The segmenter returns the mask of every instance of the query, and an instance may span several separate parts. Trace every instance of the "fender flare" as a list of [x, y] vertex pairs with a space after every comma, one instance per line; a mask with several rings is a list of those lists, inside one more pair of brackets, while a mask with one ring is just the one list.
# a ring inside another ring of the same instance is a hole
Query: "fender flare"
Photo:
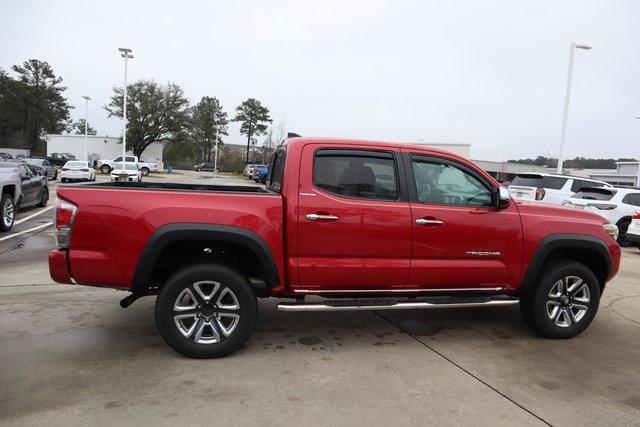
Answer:
[[519, 294], [525, 293], [534, 286], [536, 278], [548, 256], [553, 250], [560, 249], [570, 249], [586, 250], [592, 252], [602, 259], [606, 270], [603, 275], [595, 273], [599, 278], [604, 277], [600, 284], [603, 287], [612, 270], [612, 265], [611, 256], [607, 247], [603, 241], [595, 237], [587, 235], [571, 234], [552, 234], [543, 239], [530, 261], [517, 292]]
[[217, 242], [231, 243], [247, 249], [256, 255], [256, 260], [264, 271], [266, 279], [267, 289], [279, 284], [279, 274], [277, 265], [271, 251], [265, 241], [257, 234], [247, 229], [231, 226], [191, 223], [175, 223], [163, 226], [156, 230], [145, 246], [138, 260], [131, 289], [134, 294], [145, 295], [155, 266], [162, 251], [171, 244], [177, 241], [195, 239], [200, 240], [205, 239]]

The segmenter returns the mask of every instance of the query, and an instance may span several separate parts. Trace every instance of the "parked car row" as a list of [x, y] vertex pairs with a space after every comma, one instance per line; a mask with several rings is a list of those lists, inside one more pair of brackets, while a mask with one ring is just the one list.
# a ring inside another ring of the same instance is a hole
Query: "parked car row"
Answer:
[[0, 224], [0, 231], [7, 231], [11, 229], [14, 223], [15, 218], [15, 214], [18, 209], [36, 206], [46, 206], [49, 198], [49, 191], [46, 176], [38, 172], [34, 166], [20, 162], [0, 161], [0, 185], [2, 188], [2, 192], [0, 200], [1, 219]]
[[540, 173], [525, 173], [516, 175], [509, 188], [512, 197], [517, 200], [547, 203], [582, 209], [590, 210], [597, 213], [608, 220], [609, 222], [618, 226], [619, 232], [617, 239], [621, 246], [627, 246], [634, 243], [629, 240], [627, 232], [632, 222], [633, 216], [640, 206], [640, 188], [615, 187], [605, 182], [586, 178], [567, 175]]

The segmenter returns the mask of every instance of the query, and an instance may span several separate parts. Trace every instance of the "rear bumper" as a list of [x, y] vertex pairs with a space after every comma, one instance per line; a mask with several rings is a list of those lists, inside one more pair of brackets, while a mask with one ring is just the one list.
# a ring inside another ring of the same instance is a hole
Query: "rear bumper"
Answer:
[[53, 280], [58, 283], [69, 284], [73, 284], [70, 274], [68, 266], [68, 251], [64, 250], [54, 250], [49, 253], [48, 257], [50, 274]]

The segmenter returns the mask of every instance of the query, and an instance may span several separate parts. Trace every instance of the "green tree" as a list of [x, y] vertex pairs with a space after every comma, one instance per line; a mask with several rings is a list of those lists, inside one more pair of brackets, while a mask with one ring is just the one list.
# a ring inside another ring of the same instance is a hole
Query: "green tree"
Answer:
[[250, 146], [254, 136], [259, 136], [265, 134], [269, 123], [273, 122], [269, 115], [269, 109], [261, 105], [260, 101], [253, 98], [249, 98], [236, 108], [236, 115], [233, 120], [241, 123], [240, 133], [247, 136], [247, 141], [246, 162], [249, 163]]
[[200, 147], [203, 154], [203, 161], [211, 161], [212, 152], [215, 148], [216, 141], [218, 142], [219, 150], [222, 143], [222, 135], [228, 135], [228, 127], [229, 121], [227, 113], [223, 111], [222, 105], [217, 98], [204, 96], [197, 105], [192, 108], [191, 123], [191, 138], [196, 145]]
[[21, 146], [30, 148], [33, 154], [44, 152], [44, 133], [60, 133], [66, 129], [69, 121], [69, 110], [72, 108], [62, 94], [66, 89], [62, 84], [63, 79], [55, 75], [52, 68], [47, 62], [35, 59], [29, 59], [21, 65], [15, 65], [11, 68], [16, 74], [16, 79], [12, 78], [4, 71], [0, 72], [0, 135], [15, 142], [19, 141]]
[[[140, 157], [146, 148], [154, 142], [174, 142], [182, 139], [189, 125], [189, 103], [179, 85], [169, 83], [165, 86], [149, 80], [140, 80], [128, 86], [127, 95], [127, 113], [128, 117], [127, 132], [127, 146], [136, 156]], [[123, 118], [123, 87], [114, 87], [110, 103], [104, 107], [111, 117]]]
[[[85, 119], [80, 119], [74, 122], [73, 122], [68, 126], [67, 131], [74, 134], [79, 135], [84, 135], [85, 129]], [[88, 122], [87, 127], [87, 135], [96, 135], [97, 132]]]

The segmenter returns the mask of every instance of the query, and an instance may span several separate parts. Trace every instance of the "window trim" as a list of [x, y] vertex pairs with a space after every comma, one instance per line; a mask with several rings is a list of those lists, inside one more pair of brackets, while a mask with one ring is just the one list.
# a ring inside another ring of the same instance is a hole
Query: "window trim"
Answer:
[[[314, 190], [324, 194], [349, 200], [354, 200], [368, 202], [386, 202], [390, 203], [407, 202], [409, 201], [406, 183], [406, 176], [403, 162], [401, 161], [400, 152], [384, 149], [378, 150], [354, 148], [339, 148], [333, 147], [321, 146], [314, 149], [312, 155], [311, 181], [311, 185]], [[316, 157], [358, 157], [393, 160], [394, 167], [397, 195], [395, 199], [366, 198], [342, 195], [321, 188], [316, 185], [314, 181], [315, 161]], [[326, 151], [328, 154], [318, 156], [319, 151]]]
[[[282, 189], [286, 171], [286, 164], [287, 152], [286, 148], [278, 147], [272, 154], [268, 164], [269, 171], [265, 180], [266, 182], [266, 188], [278, 194], [282, 194]], [[276, 191], [273, 187], [273, 179], [275, 168], [274, 169], [276, 158], [279, 153], [282, 153], [283, 159], [283, 171], [280, 184], [280, 190]], [[247, 165], [245, 165], [246, 170]]]
[[[405, 153], [404, 157], [405, 161], [405, 168], [409, 190], [410, 202], [422, 205], [431, 206], [445, 206], [462, 207], [475, 209], [479, 208], [492, 210], [497, 209], [499, 190], [477, 172], [469, 167], [457, 161], [431, 155], [416, 153]], [[412, 163], [414, 160], [419, 163], [442, 163], [450, 165], [459, 169], [467, 173], [475, 178], [483, 185], [487, 188], [491, 196], [491, 205], [479, 205], [444, 203], [432, 203], [420, 201], [417, 192], [417, 183], [413, 171]]]

